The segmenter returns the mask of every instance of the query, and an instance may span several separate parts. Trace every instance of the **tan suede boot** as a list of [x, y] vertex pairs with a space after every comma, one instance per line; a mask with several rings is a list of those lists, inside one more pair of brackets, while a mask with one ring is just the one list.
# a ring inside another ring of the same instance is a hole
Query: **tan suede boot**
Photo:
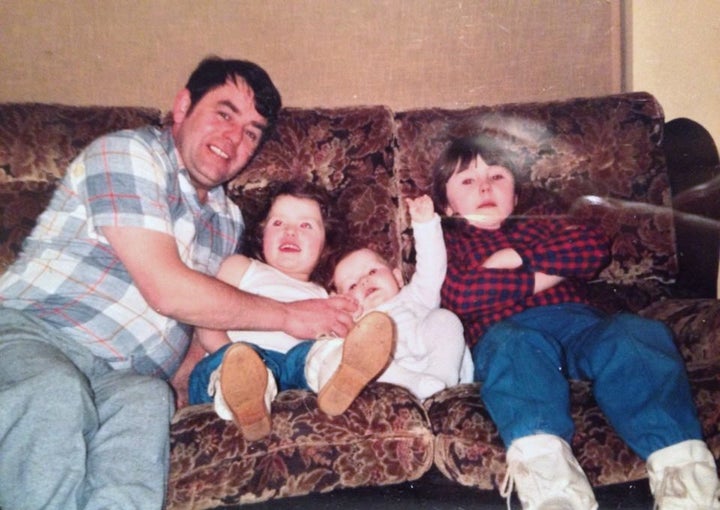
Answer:
[[277, 393], [277, 386], [267, 367], [253, 348], [243, 343], [238, 343], [228, 348], [225, 353], [220, 368], [219, 392], [216, 393], [216, 410], [219, 402], [223, 402], [229, 409], [235, 423], [240, 429], [247, 440], [256, 440], [267, 436], [271, 431], [270, 403]]
[[[394, 323], [386, 314], [379, 312], [371, 312], [361, 319], [348, 334], [342, 345], [342, 358], [339, 366], [326, 383], [321, 386], [318, 393], [318, 407], [327, 414], [333, 416], [341, 414], [348, 408], [367, 384], [380, 374], [390, 361], [394, 345]], [[325, 379], [321, 375], [320, 380]]]

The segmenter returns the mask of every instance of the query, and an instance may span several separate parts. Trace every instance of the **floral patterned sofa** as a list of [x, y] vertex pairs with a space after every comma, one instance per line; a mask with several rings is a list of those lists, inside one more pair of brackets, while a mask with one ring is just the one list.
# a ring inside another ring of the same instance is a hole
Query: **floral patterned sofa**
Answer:
[[[672, 328], [687, 365], [707, 440], [717, 457], [720, 453], [720, 307], [714, 295], [679, 286], [677, 228], [698, 214], [673, 211], [673, 195], [663, 147], [664, 118], [661, 106], [650, 93], [627, 94], [553, 102], [483, 106], [460, 110], [426, 109], [396, 112], [382, 106], [323, 109], [284, 109], [276, 132], [248, 169], [226, 187], [228, 194], [250, 213], [266, 181], [300, 175], [325, 185], [347, 212], [350, 235], [375, 247], [411, 275], [414, 257], [412, 235], [403, 198], [429, 191], [429, 167], [451, 136], [475, 130], [496, 130], [511, 141], [510, 150], [527, 171], [520, 179], [525, 213], [544, 201], [556, 202], [581, 221], [599, 222], [612, 238], [611, 263], [588, 288], [593, 301], [606, 311], [628, 310], [662, 320]], [[286, 391], [273, 403], [273, 429], [268, 439], [247, 443], [233, 424], [217, 419], [209, 405], [180, 408], [172, 423], [171, 466], [167, 509], [214, 508], [353, 487], [387, 485], [420, 479], [433, 467], [451, 480], [478, 489], [496, 488], [505, 472], [504, 448], [478, 396], [478, 385], [461, 385], [442, 392], [421, 403], [400, 387], [377, 383], [370, 385], [345, 414], [331, 418], [318, 411], [314, 395], [301, 391]], [[161, 112], [155, 109], [0, 103], [0, 272], [12, 261], [70, 159], [95, 136], [116, 129], [161, 121]], [[572, 446], [593, 484], [599, 486], [645, 478], [644, 464], [619, 440], [595, 404], [590, 384], [574, 382], [571, 389], [577, 432]], [[707, 193], [691, 194], [684, 206], [709, 200]], [[717, 244], [706, 255], [717, 269]], [[718, 229], [711, 221], [709, 229], [716, 237]], [[702, 276], [715, 280], [716, 273]]]

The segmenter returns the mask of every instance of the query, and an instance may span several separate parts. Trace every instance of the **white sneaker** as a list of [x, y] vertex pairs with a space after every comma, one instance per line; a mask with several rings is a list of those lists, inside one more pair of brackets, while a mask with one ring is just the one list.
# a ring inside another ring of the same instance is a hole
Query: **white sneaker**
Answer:
[[558, 436], [547, 434], [536, 434], [515, 440], [510, 446], [507, 452], [507, 471], [501, 487], [501, 495], [507, 499], [508, 509], [510, 508], [510, 499], [513, 487], [517, 490], [518, 497], [524, 510], [596, 510], [598, 506], [591, 487], [582, 469], [572, 453], [570, 446]]
[[720, 509], [720, 488], [715, 461], [705, 442], [698, 440], [687, 440], [653, 452], [647, 459], [647, 467], [651, 491], [655, 499], [655, 508], [662, 510], [710, 510]]

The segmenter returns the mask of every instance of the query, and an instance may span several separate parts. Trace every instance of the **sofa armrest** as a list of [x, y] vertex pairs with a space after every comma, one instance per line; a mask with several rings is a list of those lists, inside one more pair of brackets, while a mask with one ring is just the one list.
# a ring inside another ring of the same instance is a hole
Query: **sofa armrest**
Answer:
[[707, 130], [696, 122], [686, 118], [677, 118], [665, 124], [662, 145], [667, 165], [672, 193], [679, 269], [677, 280], [678, 291], [682, 294], [697, 297], [717, 297], [718, 255], [720, 248], [720, 160], [716, 144]]

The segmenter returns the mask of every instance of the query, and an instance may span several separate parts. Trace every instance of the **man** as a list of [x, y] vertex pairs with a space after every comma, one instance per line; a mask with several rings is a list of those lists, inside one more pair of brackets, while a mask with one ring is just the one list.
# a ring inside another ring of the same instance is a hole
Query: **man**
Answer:
[[355, 305], [340, 298], [281, 303], [242, 292], [213, 277], [222, 259], [235, 251], [243, 226], [240, 212], [225, 196], [221, 185], [236, 176], [250, 161], [273, 126], [281, 106], [280, 96], [266, 72], [251, 62], [213, 58], [202, 61], [173, 102], [171, 127], [164, 129], [149, 127], [107, 135], [91, 143], [72, 164], [17, 260], [0, 279], [0, 507], [6, 509], [140, 508], [161, 509], [167, 480], [169, 421], [174, 410], [172, 393], [164, 380], [173, 375], [188, 347], [192, 328], [281, 330], [304, 339], [331, 331], [346, 334]]

